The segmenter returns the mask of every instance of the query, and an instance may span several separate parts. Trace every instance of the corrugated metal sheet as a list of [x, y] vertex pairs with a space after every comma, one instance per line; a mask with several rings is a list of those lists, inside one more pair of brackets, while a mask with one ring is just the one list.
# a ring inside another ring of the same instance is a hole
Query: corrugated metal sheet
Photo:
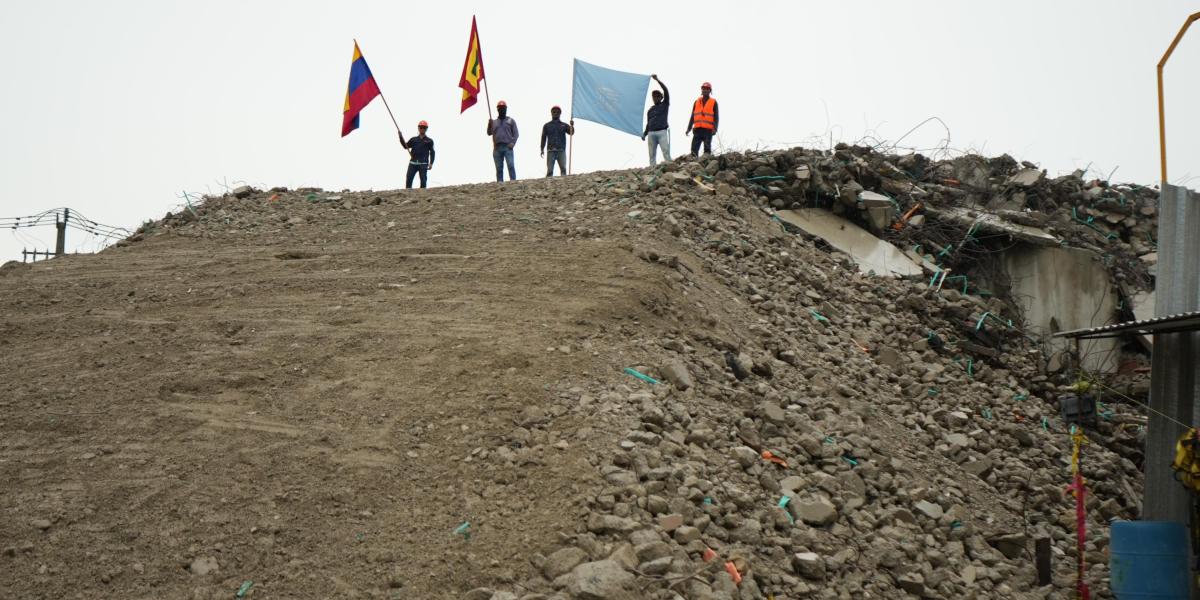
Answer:
[[1082, 338], [1082, 339], [1104, 337], [1135, 333], [1140, 334], [1148, 334], [1187, 331], [1200, 331], [1200, 310], [1186, 313], [1109, 325], [1092, 328], [1055, 333], [1053, 337]]

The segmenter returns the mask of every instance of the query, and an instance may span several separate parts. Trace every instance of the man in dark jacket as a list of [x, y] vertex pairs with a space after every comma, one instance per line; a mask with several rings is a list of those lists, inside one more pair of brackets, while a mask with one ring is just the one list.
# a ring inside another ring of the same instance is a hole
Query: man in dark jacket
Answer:
[[427, 170], [432, 169], [435, 156], [434, 143], [432, 139], [426, 136], [428, 125], [426, 121], [422, 120], [418, 124], [419, 135], [406, 141], [400, 133], [400, 139], [402, 146], [410, 153], [410, 160], [406, 176], [406, 189], [411, 189], [415, 175], [420, 174], [420, 188], [427, 188]]
[[493, 157], [496, 168], [497, 182], [503, 182], [503, 168], [506, 161], [510, 181], [516, 179], [513, 149], [519, 136], [517, 125], [514, 119], [507, 116], [507, 103], [501, 99], [497, 104], [497, 119], [489, 119], [487, 127], [487, 134], [493, 138]]
[[558, 106], [553, 106], [551, 110], [552, 119], [543, 126], [540, 145], [541, 153], [547, 160], [547, 177], [552, 177], [555, 161], [559, 167], [560, 175], [566, 175], [566, 160], [565, 155], [568, 135], [574, 136], [573, 118], [568, 125], [560, 120], [562, 109]]
[[652, 92], [652, 98], [653, 104], [647, 112], [647, 123], [641, 138], [648, 143], [650, 166], [656, 165], [657, 159], [657, 149], [661, 147], [664, 160], [670, 161], [670, 134], [668, 120], [668, 115], [670, 100], [668, 88], [658, 79], [656, 74], [651, 74], [652, 79], [661, 87], [662, 91], [656, 90]]

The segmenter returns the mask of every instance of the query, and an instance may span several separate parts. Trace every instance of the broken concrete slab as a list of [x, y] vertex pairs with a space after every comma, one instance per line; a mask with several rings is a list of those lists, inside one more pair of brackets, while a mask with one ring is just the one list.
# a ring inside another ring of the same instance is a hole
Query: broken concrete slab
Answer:
[[822, 209], [779, 210], [776, 214], [780, 219], [824, 240], [837, 249], [851, 256], [857, 263], [860, 273], [899, 277], [922, 276], [924, 272], [921, 266], [909, 258], [897, 247], [876, 237], [853, 223]]
[[[1140, 321], [1154, 318], [1155, 305], [1156, 299], [1155, 293], [1152, 289], [1151, 291], [1141, 291], [1133, 294], [1130, 300], [1131, 309], [1135, 320]], [[1136, 339], [1146, 350], [1151, 350], [1153, 346], [1153, 336], [1149, 335], [1137, 335]]]
[[896, 220], [896, 203], [886, 195], [870, 191], [861, 191], [858, 197], [858, 204], [860, 209], [865, 211], [868, 223], [873, 231], [877, 233], [882, 232]]
[[903, 251], [904, 255], [908, 257], [916, 263], [922, 266], [925, 273], [930, 274], [941, 272], [942, 270], [949, 272], [950, 269], [943, 269], [919, 253], [911, 249]]
[[1059, 246], [1061, 239], [1037, 227], [1010, 222], [997, 214], [973, 211], [965, 208], [957, 207], [934, 208], [926, 207], [926, 213], [938, 220], [953, 222], [966, 227], [975, 231], [974, 236], [979, 237], [984, 234], [993, 235], [1007, 235], [1017, 240], [1040, 246]]
[[[1005, 270], [1011, 282], [1011, 295], [1020, 305], [1027, 331], [1048, 334], [1055, 332], [1102, 326], [1116, 321], [1116, 295], [1110, 275], [1094, 254], [1085, 250], [1066, 248], [1040, 248], [1022, 246], [1004, 253], [1002, 258]], [[1115, 338], [1079, 340], [1083, 367], [1092, 372], [1111, 372], [1117, 365], [1119, 340]], [[1069, 340], [1053, 338], [1050, 351], [1069, 350]]]
[[875, 192], [865, 190], [859, 193], [858, 197], [858, 201], [860, 208], [867, 209], [877, 207], [892, 207], [896, 204], [888, 196]]
[[1025, 168], [1012, 175], [1007, 179], [1006, 184], [1011, 185], [1017, 185], [1025, 187], [1033, 186], [1043, 179], [1044, 174], [1041, 170], [1034, 168]]

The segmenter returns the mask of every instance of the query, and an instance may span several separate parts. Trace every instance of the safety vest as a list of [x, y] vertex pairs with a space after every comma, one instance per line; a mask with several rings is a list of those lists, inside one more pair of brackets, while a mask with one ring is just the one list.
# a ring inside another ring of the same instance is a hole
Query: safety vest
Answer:
[[694, 102], [692, 119], [694, 129], [702, 129], [715, 130], [715, 121], [716, 101], [710, 96], [706, 102], [701, 96]]
[[1187, 488], [1194, 493], [1200, 494], [1200, 436], [1196, 429], [1189, 429], [1178, 440], [1176, 446], [1176, 454], [1172, 466], [1178, 480]]

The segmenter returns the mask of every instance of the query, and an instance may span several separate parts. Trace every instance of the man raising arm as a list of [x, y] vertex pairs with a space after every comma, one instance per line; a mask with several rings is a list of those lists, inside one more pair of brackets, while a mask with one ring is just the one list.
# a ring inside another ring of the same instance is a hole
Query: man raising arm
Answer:
[[655, 74], [651, 74], [652, 79], [657, 82], [662, 91], [656, 90], [652, 92], [652, 98], [653, 104], [647, 112], [647, 123], [642, 136], [642, 140], [647, 140], [649, 153], [650, 165], [654, 166], [657, 161], [657, 150], [661, 146], [664, 159], [670, 162], [670, 136], [668, 118], [670, 100], [668, 88]]

